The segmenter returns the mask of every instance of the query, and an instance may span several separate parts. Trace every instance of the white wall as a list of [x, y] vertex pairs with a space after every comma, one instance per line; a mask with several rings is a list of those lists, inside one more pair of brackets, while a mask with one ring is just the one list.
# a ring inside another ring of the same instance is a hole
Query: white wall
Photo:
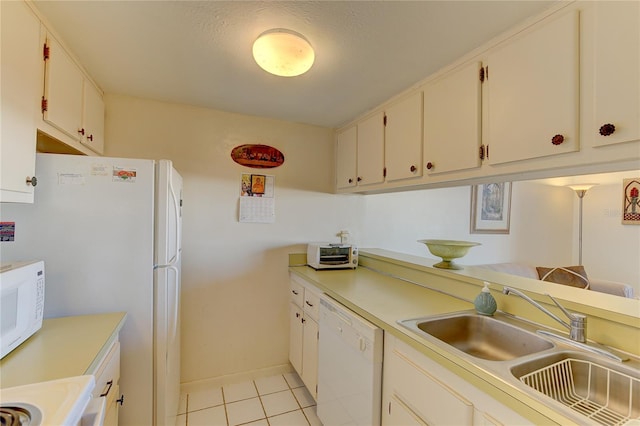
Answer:
[[[182, 381], [187, 382], [288, 363], [288, 295], [287, 254], [304, 252], [306, 242], [331, 239], [341, 228], [350, 230], [353, 241], [364, 247], [376, 247], [432, 257], [418, 239], [433, 238], [461, 239], [481, 242], [481, 246], [472, 248], [461, 264], [476, 264], [515, 261], [538, 265], [553, 266], [574, 264], [577, 260], [575, 245], [576, 197], [570, 189], [530, 182], [514, 182], [512, 192], [511, 231], [508, 235], [470, 234], [470, 187], [462, 187], [361, 196], [331, 194], [333, 177], [333, 141], [330, 129], [116, 95], [106, 95], [106, 156], [171, 159], [184, 178], [184, 228], [182, 337]], [[242, 224], [237, 219], [240, 174], [253, 170], [235, 164], [230, 157], [231, 148], [246, 143], [261, 143], [276, 147], [285, 154], [285, 162], [281, 167], [262, 171], [276, 176], [276, 224]], [[621, 228], [601, 218], [592, 225], [590, 217], [585, 217], [585, 245], [590, 232], [599, 233], [594, 239], [614, 243], [620, 238], [638, 242], [640, 227]], [[589, 259], [611, 257], [585, 248], [584, 258], [587, 271], [600, 278], [616, 279], [616, 275], [590, 267]], [[590, 190], [585, 201], [585, 210], [596, 204], [599, 188]], [[638, 258], [638, 249], [627, 254], [617, 253], [626, 263]], [[611, 200], [604, 203], [610, 209]]]
[[[106, 156], [171, 159], [184, 179], [184, 201], [182, 339], [182, 381], [186, 382], [288, 363], [288, 253], [305, 251], [305, 242], [330, 239], [341, 229], [355, 229], [362, 208], [360, 196], [337, 196], [330, 194], [333, 177], [333, 146], [331, 130], [323, 128], [121, 96], [106, 95]], [[257, 171], [235, 164], [230, 157], [231, 148], [244, 143], [263, 143], [280, 149], [286, 155], [282, 167], [258, 172], [275, 175], [276, 224], [238, 223], [237, 216], [241, 172]]]
[[[588, 190], [583, 200], [583, 264], [588, 275], [592, 277], [627, 283], [635, 287], [635, 294], [640, 296], [640, 225], [624, 225], [621, 222], [623, 189], [622, 180], [617, 184], [597, 185]], [[578, 198], [573, 191], [569, 191], [573, 194], [576, 218], [575, 238], [576, 244], [578, 240], [577, 219], [579, 203]], [[638, 178], [637, 171], [628, 173], [627, 178]]]
[[512, 186], [512, 207], [509, 234], [470, 234], [471, 190], [470, 186], [365, 196], [365, 215], [363, 236], [364, 246], [377, 247], [434, 258], [423, 245], [415, 241], [422, 239], [449, 239], [479, 242], [481, 246], [471, 248], [467, 255], [456, 262], [465, 265], [506, 262], [524, 262], [535, 266], [563, 264], [569, 264], [571, 260], [572, 205], [570, 196], [555, 187], [524, 182], [514, 182]]

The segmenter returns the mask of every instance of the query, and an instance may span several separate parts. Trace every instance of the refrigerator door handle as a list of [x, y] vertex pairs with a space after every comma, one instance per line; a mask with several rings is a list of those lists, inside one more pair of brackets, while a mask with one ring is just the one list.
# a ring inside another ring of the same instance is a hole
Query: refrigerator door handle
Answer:
[[171, 179], [169, 179], [169, 192], [173, 201], [175, 216], [175, 227], [176, 231], [175, 248], [175, 252], [174, 256], [170, 259], [168, 263], [163, 265], [156, 265], [155, 268], [170, 267], [174, 265], [179, 261], [180, 253], [181, 230], [180, 223], [180, 205], [174, 190]]
[[178, 322], [180, 293], [180, 289], [178, 277], [179, 273], [178, 268], [174, 266], [170, 266], [166, 269], [174, 271], [174, 292], [175, 302], [173, 305], [174, 309], [173, 316], [173, 320], [171, 324], [172, 331], [168, 334], [173, 338], [177, 332], [177, 328]]
[[[165, 303], [165, 315], [167, 323], [171, 326], [167, 328], [172, 328], [171, 332], [168, 332], [168, 336], [174, 336], [177, 331], [178, 318], [179, 314], [179, 309], [180, 289], [178, 275], [179, 277], [179, 272], [177, 267], [172, 265], [159, 265], [153, 268], [156, 269], [163, 269], [174, 272], [174, 298], [175, 296], [174, 311], [172, 315], [173, 319], [169, 324], [169, 303]], [[167, 282], [167, 298], [169, 291]]]
[[175, 255], [169, 263], [170, 265], [174, 265], [178, 262], [180, 255], [181, 228], [180, 225], [180, 205], [174, 188], [170, 179], [169, 184], [169, 189], [173, 200], [175, 215], [176, 237], [175, 251]]

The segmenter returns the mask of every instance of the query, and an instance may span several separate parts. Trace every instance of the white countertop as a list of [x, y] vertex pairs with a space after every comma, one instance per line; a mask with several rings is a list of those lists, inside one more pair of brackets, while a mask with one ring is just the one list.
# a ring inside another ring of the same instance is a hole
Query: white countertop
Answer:
[[126, 319], [126, 312], [117, 312], [104, 314], [63, 317], [44, 320], [42, 328], [17, 348], [0, 361], [0, 387], [4, 388], [29, 384], [69, 377], [93, 374], [98, 364], [117, 337]]

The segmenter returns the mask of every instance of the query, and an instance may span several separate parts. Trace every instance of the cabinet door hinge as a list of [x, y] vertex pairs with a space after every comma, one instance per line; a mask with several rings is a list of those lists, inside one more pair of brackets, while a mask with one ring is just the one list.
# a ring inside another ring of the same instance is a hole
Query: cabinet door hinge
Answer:
[[386, 113], [383, 117], [383, 124], [386, 128], [387, 122], [387, 118]]
[[43, 58], [45, 61], [49, 59], [50, 57], [50, 47], [45, 43], [43, 47]]
[[484, 67], [481, 67], [479, 71], [479, 78], [480, 82], [484, 82], [485, 78], [485, 71]]
[[48, 109], [48, 101], [43, 95], [41, 102], [41, 112], [43, 113], [47, 111]]
[[488, 143], [485, 147], [485, 158], [488, 159], [489, 159], [489, 147]]
[[481, 145], [479, 148], [479, 158], [480, 160], [484, 160], [485, 158], [485, 145]]
[[386, 178], [387, 174], [387, 169], [385, 168], [387, 167], [383, 168], [383, 177]]

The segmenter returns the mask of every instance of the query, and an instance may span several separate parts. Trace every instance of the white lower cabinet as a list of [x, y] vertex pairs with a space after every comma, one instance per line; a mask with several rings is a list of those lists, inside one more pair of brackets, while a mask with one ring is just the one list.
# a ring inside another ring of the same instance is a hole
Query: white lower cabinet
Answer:
[[302, 370], [301, 377], [303, 382], [315, 399], [317, 395], [318, 371], [318, 330], [319, 332], [318, 322], [306, 313], [305, 312], [304, 322], [302, 354]]
[[122, 400], [119, 394], [120, 362], [120, 344], [117, 340], [98, 366], [94, 375], [96, 383], [92, 396], [94, 398], [106, 398], [104, 424], [106, 426], [118, 426], [118, 416], [119, 406]]
[[386, 419], [383, 413], [383, 425], [409, 426], [428, 426], [417, 413], [412, 410], [406, 403], [402, 401], [398, 395], [394, 393], [390, 398], [388, 404]]
[[429, 425], [485, 425], [516, 424], [520, 425], [531, 424], [529, 421], [437, 363], [391, 335], [386, 333], [384, 347], [382, 424], [390, 426]]
[[308, 282], [292, 275], [290, 281], [291, 300], [290, 307], [290, 334], [289, 359], [292, 365], [301, 378], [307, 389], [315, 400], [317, 396], [318, 368], [318, 325], [319, 303], [321, 291]]

